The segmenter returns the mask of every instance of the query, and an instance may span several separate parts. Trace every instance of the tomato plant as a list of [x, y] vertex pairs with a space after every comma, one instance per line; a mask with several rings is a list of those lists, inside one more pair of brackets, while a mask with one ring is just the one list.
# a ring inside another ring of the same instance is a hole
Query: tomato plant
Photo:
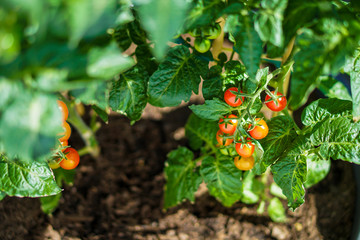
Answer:
[[[257, 0], [253, 1], [195, 0], [184, 1], [170, 0], [167, 11], [163, 11], [162, 1], [156, 0], [141, 1], [129, 0], [124, 1], [104, 0], [101, 8], [93, 1], [52, 0], [50, 5], [46, 0], [37, 0], [30, 5], [25, 1], [5, 1], [0, 7], [0, 32], [5, 34], [6, 38], [1, 37], [0, 54], [0, 189], [2, 195], [38, 197], [59, 195], [62, 187], [61, 174], [63, 169], [51, 169], [48, 164], [57, 156], [73, 150], [57, 147], [60, 141], [69, 139], [71, 131], [69, 122], [84, 142], [85, 147], [79, 150], [79, 155], [90, 154], [96, 158], [101, 153], [95, 135], [100, 120], [107, 123], [109, 112], [125, 115], [132, 124], [140, 120], [146, 106], [172, 107], [189, 102], [193, 93], [203, 100], [188, 105], [192, 112], [185, 127], [188, 145], [169, 152], [165, 168], [166, 184], [164, 194], [164, 208], [172, 207], [186, 200], [194, 201], [196, 192], [201, 182], [205, 182], [210, 194], [227, 207], [238, 201], [246, 201], [243, 185], [248, 181], [256, 181], [257, 176], [270, 172], [286, 198], [290, 209], [295, 209], [305, 202], [305, 189], [316, 183], [326, 176], [332, 160], [340, 160], [360, 164], [359, 144], [360, 94], [360, 40], [359, 7], [356, 2], [334, 1]], [[248, 146], [254, 160], [253, 168], [245, 173], [239, 170], [233, 160]], [[350, 88], [335, 78], [340, 72], [350, 78]], [[325, 98], [310, 102], [309, 96], [316, 88]], [[89, 121], [84, 122], [78, 109], [91, 110]], [[27, 181], [43, 187], [38, 189], [25, 186]], [[301, 119], [294, 119], [294, 111], [301, 111]], [[4, 170], [12, 168], [11, 177]], [[230, 116], [236, 116], [236, 123], [230, 120]], [[63, 125], [65, 132], [59, 135]]]

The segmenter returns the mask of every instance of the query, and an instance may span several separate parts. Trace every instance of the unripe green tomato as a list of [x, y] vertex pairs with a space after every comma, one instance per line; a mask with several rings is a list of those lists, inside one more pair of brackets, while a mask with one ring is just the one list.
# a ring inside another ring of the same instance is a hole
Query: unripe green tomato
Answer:
[[222, 154], [225, 155], [229, 155], [230, 154], [228, 149], [226, 148], [221, 148], [219, 149]]
[[193, 37], [198, 37], [202, 34], [201, 33], [200, 29], [194, 29], [190, 31], [189, 30], [189, 34]]
[[205, 53], [206, 52], [210, 49], [211, 45], [211, 41], [207, 39], [204, 39], [196, 38], [194, 44], [195, 49], [199, 52], [201, 53]]
[[218, 24], [214, 25], [216, 26], [212, 26], [206, 29], [205, 32], [205, 36], [209, 39], [216, 39], [221, 33], [221, 26]]

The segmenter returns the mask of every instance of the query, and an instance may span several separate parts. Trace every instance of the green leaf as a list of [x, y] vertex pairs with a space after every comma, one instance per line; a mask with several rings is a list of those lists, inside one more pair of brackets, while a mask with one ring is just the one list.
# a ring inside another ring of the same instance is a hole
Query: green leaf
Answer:
[[103, 48], [92, 48], [89, 53], [88, 60], [88, 65], [86, 70], [88, 75], [92, 77], [104, 79], [109, 79], [122, 72], [128, 69], [135, 64], [132, 58], [123, 56], [120, 50], [115, 43], [113, 43]]
[[267, 136], [263, 139], [260, 142], [264, 150], [264, 153], [262, 157], [256, 164], [253, 171], [259, 175], [265, 172], [267, 168], [271, 165], [287, 150], [289, 146], [296, 137], [297, 136], [296, 132], [294, 128], [294, 124], [293, 120], [289, 117], [285, 116], [278, 116], [273, 118], [267, 122], [269, 128], [269, 132]]
[[164, 209], [174, 206], [178, 204], [183, 200], [187, 199], [193, 202], [195, 199], [194, 193], [196, 192], [202, 180], [198, 171], [196, 168], [196, 163], [197, 162], [193, 161], [194, 156], [192, 152], [188, 149], [184, 147], [181, 147], [169, 153], [167, 162], [165, 164], [165, 169], [164, 169], [166, 181], [164, 197]]
[[107, 28], [111, 27], [116, 18], [115, 11], [116, 0], [108, 0], [100, 2], [96, 0], [78, 0], [76, 1], [67, 1], [66, 7], [67, 13], [67, 19], [70, 29], [70, 44], [73, 46], [77, 45], [83, 36], [94, 36], [105, 33]]
[[247, 93], [252, 94], [257, 90], [258, 86], [262, 86], [266, 83], [269, 71], [269, 69], [267, 66], [266, 68], [258, 69], [258, 70], [254, 79], [248, 78], [250, 79], [245, 80], [245, 89]]
[[109, 102], [111, 108], [115, 111], [125, 114], [132, 120], [139, 120], [144, 109], [147, 103], [146, 88], [147, 88], [148, 76], [146, 72], [143, 68], [135, 66], [135, 67], [129, 70], [124, 73], [120, 74], [120, 79], [113, 81], [112, 88], [110, 91], [110, 95]]
[[97, 114], [105, 123], [108, 123], [108, 115], [106, 111], [100, 108], [96, 105], [92, 105], [91, 107]]
[[226, 63], [224, 67], [225, 67], [225, 74], [224, 78], [225, 84], [235, 86], [233, 85], [237, 85], [242, 81], [248, 77], [246, 74], [246, 69], [244, 65], [239, 61], [231, 60]]
[[354, 57], [351, 62], [352, 62], [351, 66], [348, 72], [350, 73], [350, 77], [351, 89], [353, 105], [353, 115], [356, 119], [360, 119], [360, 59], [360, 50], [357, 50]]
[[197, 150], [201, 148], [204, 142], [208, 145], [215, 145], [216, 141], [216, 134], [218, 130], [218, 125], [216, 122], [208, 121], [202, 119], [198, 117], [194, 114], [191, 114], [186, 124], [185, 129], [186, 136], [192, 149]]
[[268, 207], [268, 212], [271, 219], [275, 222], [284, 222], [286, 221], [286, 217], [285, 210], [281, 202], [278, 198], [275, 197], [270, 200], [270, 203]]
[[265, 202], [263, 199], [259, 204], [258, 209], [257, 207], [257, 212], [260, 216], [261, 215], [265, 212]]
[[290, 92], [289, 106], [293, 109], [296, 109], [304, 104], [307, 100], [311, 92], [319, 85], [319, 81], [318, 76], [322, 73], [325, 60], [327, 56], [326, 47], [322, 39], [315, 39], [310, 31], [305, 31], [304, 33], [297, 37], [295, 45], [299, 46], [300, 50], [294, 57], [295, 63], [293, 67], [294, 71], [292, 77]]
[[76, 89], [71, 91], [70, 90], [71, 95], [75, 97], [85, 104], [88, 105], [95, 105], [105, 111], [109, 104], [108, 102], [109, 94], [108, 82], [89, 82], [86, 86], [85, 88]]
[[4, 199], [7, 195], [5, 192], [0, 191], [0, 201]]
[[114, 35], [112, 35], [120, 49], [124, 51], [129, 48], [132, 42], [130, 37], [128, 33], [128, 27], [127, 29], [126, 25], [119, 25], [115, 30], [113, 34]]
[[292, 109], [296, 109], [305, 103], [309, 95], [314, 88], [319, 85], [319, 78], [320, 74], [336, 74], [344, 66], [346, 59], [352, 55], [357, 47], [360, 40], [360, 36], [356, 33], [360, 31], [360, 25], [358, 19], [346, 9], [339, 10], [336, 14], [340, 15], [336, 18], [331, 17], [336, 13], [330, 11], [330, 7], [327, 17], [321, 18], [314, 28], [314, 30], [304, 29], [301, 34], [296, 39], [296, 44], [297, 52], [294, 57], [295, 62], [294, 67], [294, 72], [291, 83], [291, 97], [288, 103]]
[[151, 51], [148, 45], [139, 45], [135, 50], [136, 57], [138, 65], [139, 66], [141, 66], [145, 68], [149, 75], [152, 75], [158, 68], [158, 63], [156, 62], [154, 57], [152, 56]]
[[232, 111], [232, 107], [220, 100], [215, 98], [214, 100], [209, 100], [205, 101], [205, 103], [201, 105], [192, 105], [188, 107], [193, 111], [194, 115], [195, 114], [199, 117], [206, 120], [213, 121], [217, 121], [222, 117]]
[[187, 10], [189, 6], [188, 1], [178, 0], [134, 0], [135, 7], [138, 11], [140, 16], [141, 22], [145, 30], [149, 33], [150, 39], [154, 41], [155, 45], [154, 50], [154, 55], [159, 59], [163, 58], [168, 47], [167, 42], [176, 34], [183, 23], [185, 19]]
[[239, 201], [242, 195], [242, 185], [241, 178], [242, 172], [237, 169], [234, 164], [231, 158], [221, 157], [215, 158], [208, 156], [203, 159], [201, 166], [200, 173], [204, 180], [207, 185], [210, 194], [219, 200], [224, 206], [228, 207], [232, 206], [235, 202]]
[[230, 31], [235, 40], [235, 44], [234, 48], [237, 53], [239, 53], [240, 57], [246, 68], [248, 74], [249, 74], [250, 78], [255, 79], [256, 73], [260, 66], [262, 50], [263, 50], [262, 43], [260, 38], [254, 28], [253, 19], [252, 13], [248, 12], [248, 15], [242, 16], [239, 19], [239, 24], [235, 28]]
[[270, 186], [270, 193], [275, 196], [283, 199], [286, 199], [286, 196], [282, 193], [282, 189], [274, 182], [272, 182]]
[[324, 159], [328, 159], [333, 158], [334, 160], [339, 159], [355, 163], [360, 165], [360, 123], [353, 123], [351, 119], [343, 117], [339, 117], [334, 119], [330, 118], [325, 120], [317, 124], [314, 128], [312, 133], [310, 137], [311, 143], [315, 146], [321, 145], [319, 151], [321, 155]]
[[260, 198], [260, 195], [263, 194], [264, 188], [265, 190], [265, 185], [261, 182], [255, 178], [253, 171], [249, 171], [243, 179], [243, 191], [241, 199], [241, 202], [248, 204], [254, 204], [258, 202]]
[[266, 42], [268, 41], [276, 46], [282, 46], [283, 42], [283, 34], [282, 27], [283, 13], [285, 9], [287, 4], [287, 0], [262, 0], [261, 3], [262, 8], [256, 13], [255, 24], [255, 28], [259, 35], [262, 41]]
[[[74, 181], [75, 174], [75, 170], [65, 170], [61, 168], [57, 168], [59, 169], [54, 169], [53, 172], [54, 173], [57, 185], [60, 187], [64, 184], [63, 183], [72, 185]], [[41, 206], [42, 209], [44, 213], [49, 214], [50, 214], [57, 209], [55, 208], [57, 208], [62, 195], [61, 192], [55, 195], [40, 198]]]
[[335, 119], [340, 117], [347, 118], [352, 118], [351, 112], [352, 108], [352, 102], [347, 100], [343, 100], [334, 98], [327, 99], [320, 99], [313, 102], [303, 110], [301, 118], [302, 122], [305, 126], [314, 126], [318, 123], [326, 119]]
[[201, 27], [209, 24], [212, 23], [220, 17], [225, 6], [224, 2], [221, 0], [200, 0], [190, 8], [192, 10], [187, 14], [187, 18], [186, 21], [184, 25], [188, 29], [193, 29]]
[[129, 35], [132, 41], [136, 44], [140, 46], [141, 45], [147, 45], [147, 38], [148, 38], [146, 33], [145, 30], [142, 29], [138, 20], [134, 20], [136, 21], [131, 22], [128, 24], [129, 30]]
[[197, 93], [200, 82], [200, 76], [208, 70], [208, 63], [199, 59], [193, 54], [190, 54], [189, 48], [182, 46], [177, 46], [171, 49], [165, 59], [160, 65], [158, 70], [150, 77], [148, 89], [149, 98], [149, 102], [153, 105], [162, 107], [167, 106], [175, 106], [181, 103], [181, 101], [189, 101], [192, 92]]
[[320, 76], [320, 81], [321, 81], [318, 87], [320, 91], [324, 93], [328, 98], [337, 98], [345, 100], [351, 100], [351, 97], [345, 85], [341, 82], [331, 77], [324, 77]]
[[[57, 141], [57, 134], [62, 132], [61, 123], [61, 113], [57, 105], [55, 97], [51, 95], [37, 94], [22, 89], [20, 94], [13, 96], [11, 103], [7, 105], [1, 115], [0, 122], [0, 139], [7, 153], [10, 157], [17, 156], [23, 160], [37, 159], [41, 160], [49, 155], [51, 150], [55, 145]], [[3, 91], [8, 89], [0, 89], [0, 96], [3, 95]]]
[[331, 161], [329, 160], [322, 160], [315, 156], [312, 158], [307, 158], [307, 176], [306, 181], [304, 184], [305, 188], [309, 188], [316, 184], [322, 180], [326, 177], [330, 170], [331, 165]]
[[17, 81], [12, 81], [2, 77], [0, 77], [0, 110], [3, 111], [7, 108], [8, 108], [12, 101], [14, 101], [14, 98], [20, 94], [23, 90], [22, 85]]
[[50, 214], [55, 211], [59, 204], [62, 194], [60, 193], [57, 194], [52, 196], [44, 197], [40, 198], [41, 207], [42, 211], [46, 214]]
[[222, 71], [222, 67], [218, 66], [220, 65], [216, 65], [212, 67], [211, 67], [206, 75], [205, 75], [202, 88], [202, 92], [205, 100], [210, 100], [214, 98], [218, 98], [221, 97], [222, 93], [222, 89], [223, 83], [221, 75]]
[[56, 183], [52, 172], [48, 166], [46, 162], [35, 162], [27, 163], [17, 160], [10, 160], [4, 156], [0, 156], [0, 191], [5, 192], [8, 196], [29, 197], [40, 197], [54, 195], [62, 191], [61, 190]]
[[287, 45], [291, 38], [295, 36], [298, 30], [304, 27], [313, 25], [322, 15], [320, 8], [321, 4], [323, 7], [323, 9], [331, 9], [331, 2], [322, 0], [317, 1], [307, 0], [300, 1], [294, 0], [288, 0], [288, 4], [285, 11], [283, 25], [285, 42], [284, 40], [284, 46]]
[[134, 20], [134, 17], [131, 11], [132, 5], [132, 4], [131, 0], [119, 0], [120, 4], [120, 12], [118, 16], [117, 15], [116, 23], [119, 24], [123, 24], [128, 23]]
[[303, 184], [306, 180], [307, 169], [306, 162], [306, 156], [307, 152], [311, 149], [308, 139], [303, 136], [299, 136], [292, 143], [288, 148], [286, 152], [282, 154], [275, 164], [271, 165], [271, 170], [273, 174], [274, 180], [279, 186], [282, 190], [284, 195], [287, 197], [289, 206], [293, 210], [299, 206], [304, 202], [304, 198], [305, 192]]

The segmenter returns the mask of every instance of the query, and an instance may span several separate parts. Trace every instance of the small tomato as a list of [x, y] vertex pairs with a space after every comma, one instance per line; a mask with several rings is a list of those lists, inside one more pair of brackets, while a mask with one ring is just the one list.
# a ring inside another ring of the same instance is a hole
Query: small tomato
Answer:
[[67, 107], [65, 103], [63, 101], [59, 100], [57, 100], [58, 106], [61, 112], [63, 117], [62, 120], [65, 121], [67, 120], [69, 112]]
[[[228, 118], [232, 119], [230, 121], [223, 122], [225, 121], [222, 119], [219, 120], [219, 127], [222, 132], [225, 133], [232, 135], [236, 131], [237, 123], [238, 123], [237, 116], [233, 114], [228, 115], [230, 116], [224, 116], [224, 118]], [[233, 119], [230, 118], [234, 118], [235, 119]]]
[[[269, 131], [268, 127], [266, 123], [262, 118], [260, 121], [260, 118], [256, 118], [255, 121], [256, 121], [256, 125], [249, 133], [253, 138], [258, 140], [266, 137]], [[251, 129], [251, 125], [250, 123], [249, 129]]]
[[210, 49], [211, 45], [211, 44], [210, 40], [206, 39], [196, 38], [194, 44], [194, 46], [196, 50], [197, 51], [201, 53], [205, 53], [206, 52]]
[[[233, 107], [235, 107], [239, 106], [243, 103], [244, 99], [244, 97], [240, 97], [233, 93], [234, 92], [238, 92], [238, 88], [234, 87], [230, 87], [232, 88], [227, 89], [224, 94], [224, 99], [227, 104]], [[241, 93], [243, 92], [241, 91], [240, 91]]]
[[216, 135], [217, 142], [218, 142], [220, 146], [226, 146], [230, 145], [233, 141], [233, 138], [231, 138], [223, 139], [225, 138], [221, 135], [224, 135], [222, 131], [220, 130], [219, 129]]
[[[287, 100], [285, 96], [282, 93], [278, 92], [277, 92], [276, 96], [282, 96], [275, 100], [267, 102], [267, 101], [271, 99], [271, 96], [267, 95], [265, 98], [265, 105], [271, 110], [275, 112], [277, 112], [281, 111], [285, 108], [287, 104]], [[271, 93], [275, 93], [273, 90]]]
[[59, 164], [63, 169], [70, 170], [75, 168], [78, 166], [80, 158], [78, 152], [73, 148], [68, 148], [64, 151], [65, 157], [66, 158], [63, 158]]
[[234, 163], [237, 168], [244, 171], [251, 170], [253, 168], [254, 164], [254, 157], [252, 156], [248, 157], [240, 157], [242, 158], [236, 157], [234, 159]]
[[[238, 154], [243, 157], [249, 157], [253, 154], [255, 149], [255, 145], [250, 141], [248, 141], [246, 144], [242, 143], [236, 143], [235, 145], [235, 149]], [[248, 138], [247, 140], [252, 140], [249, 138]]]

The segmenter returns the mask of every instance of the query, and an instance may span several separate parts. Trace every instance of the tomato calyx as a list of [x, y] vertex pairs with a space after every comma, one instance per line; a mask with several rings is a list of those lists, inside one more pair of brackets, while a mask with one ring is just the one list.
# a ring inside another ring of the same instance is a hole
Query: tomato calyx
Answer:
[[217, 23], [215, 23], [215, 24], [208, 27], [203, 31], [206, 33], [204, 33], [207, 38], [210, 39], [216, 39], [221, 33], [221, 26]]

